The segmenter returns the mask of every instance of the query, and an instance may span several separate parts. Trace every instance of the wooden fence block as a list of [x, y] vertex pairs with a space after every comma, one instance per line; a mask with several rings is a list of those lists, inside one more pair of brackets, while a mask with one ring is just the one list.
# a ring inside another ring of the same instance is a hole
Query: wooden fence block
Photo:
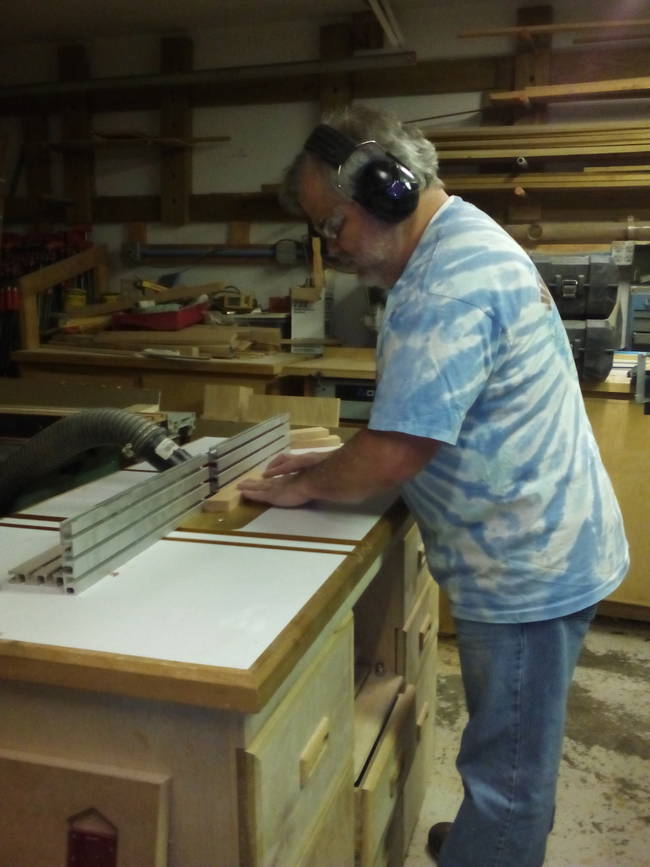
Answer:
[[247, 406], [243, 420], [253, 422], [261, 421], [278, 414], [288, 412], [290, 416], [290, 423], [296, 425], [332, 427], [338, 427], [340, 414], [340, 399], [324, 397], [301, 397], [278, 395], [268, 395], [254, 394]]
[[243, 414], [253, 394], [253, 389], [248, 387], [229, 385], [219, 385], [215, 384], [205, 386], [202, 417], [207, 419], [223, 421], [238, 421], [243, 418]]

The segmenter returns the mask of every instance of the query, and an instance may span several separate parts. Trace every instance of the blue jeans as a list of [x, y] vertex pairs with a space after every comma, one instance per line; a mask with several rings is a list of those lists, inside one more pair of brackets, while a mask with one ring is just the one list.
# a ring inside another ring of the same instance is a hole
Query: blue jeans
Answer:
[[437, 861], [441, 867], [541, 867], [544, 860], [547, 836], [553, 824], [556, 785], [562, 747], [568, 691], [584, 637], [595, 614], [595, 606], [573, 614], [551, 620], [517, 624], [495, 624], [456, 619], [461, 668], [469, 719], [463, 734], [457, 765], [464, 787], [464, 799]]

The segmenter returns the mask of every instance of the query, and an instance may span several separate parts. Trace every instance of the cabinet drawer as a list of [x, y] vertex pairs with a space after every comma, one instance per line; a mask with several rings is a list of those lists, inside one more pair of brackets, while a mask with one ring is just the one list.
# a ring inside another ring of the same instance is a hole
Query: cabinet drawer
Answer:
[[306, 848], [298, 858], [296, 867], [354, 867], [354, 790], [352, 782], [352, 768], [348, 765], [340, 779], [336, 784], [332, 795], [318, 819], [316, 828], [308, 841]]
[[435, 728], [437, 655], [437, 642], [434, 637], [426, 652], [415, 687], [416, 693], [415, 703], [416, 741], [416, 748], [413, 762], [404, 786], [403, 797], [403, 857], [405, 855], [416, 825], [433, 768]]
[[407, 683], [415, 683], [418, 678], [422, 662], [431, 644], [433, 644], [437, 635], [438, 612], [437, 599], [437, 588], [432, 580], [428, 580], [399, 633], [397, 639], [397, 671], [404, 676]]
[[353, 737], [353, 702], [352, 619], [349, 615], [342, 627], [331, 637], [315, 660], [293, 687], [246, 749], [239, 752], [240, 836], [240, 862], [247, 867], [270, 865], [285, 867], [295, 864], [316, 824], [328, 792], [343, 768], [351, 766]]
[[380, 844], [393, 815], [412, 763], [416, 745], [415, 688], [410, 684], [397, 699], [365, 774], [355, 792], [356, 801], [357, 851], [359, 867], [370, 867], [373, 863]]
[[415, 525], [405, 534], [403, 545], [404, 591], [404, 610], [407, 612], [411, 610], [429, 577], [423, 543], [417, 525]]

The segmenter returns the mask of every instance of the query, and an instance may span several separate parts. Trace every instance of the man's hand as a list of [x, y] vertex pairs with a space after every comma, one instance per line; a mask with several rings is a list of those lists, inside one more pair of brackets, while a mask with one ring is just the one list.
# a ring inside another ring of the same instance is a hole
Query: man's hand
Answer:
[[269, 464], [261, 481], [246, 480], [239, 483], [239, 490], [249, 499], [286, 507], [298, 506], [313, 500], [354, 503], [397, 487], [420, 471], [434, 456], [440, 444], [435, 440], [396, 432], [362, 429], [341, 447], [329, 453], [307, 453], [303, 455], [280, 455]]
[[238, 488], [247, 499], [282, 507], [296, 507], [307, 503], [311, 498], [300, 492], [299, 486], [291, 475], [275, 475], [271, 478], [253, 479], [246, 479], [239, 483]]
[[321, 462], [330, 456], [331, 451], [325, 452], [307, 452], [303, 454], [295, 455], [288, 453], [282, 453], [273, 458], [267, 466], [263, 474], [263, 478], [269, 478], [289, 474]]

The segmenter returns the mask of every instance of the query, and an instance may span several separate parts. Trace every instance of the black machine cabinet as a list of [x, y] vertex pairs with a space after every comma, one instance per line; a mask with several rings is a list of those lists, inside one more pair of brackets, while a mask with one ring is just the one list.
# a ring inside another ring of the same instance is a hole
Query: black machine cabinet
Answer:
[[622, 280], [619, 266], [608, 253], [577, 255], [554, 255], [533, 253], [531, 256], [554, 299], [563, 321], [572, 349], [580, 380], [587, 382], [599, 382], [607, 377], [612, 367], [614, 351], [624, 346], [624, 321]]

